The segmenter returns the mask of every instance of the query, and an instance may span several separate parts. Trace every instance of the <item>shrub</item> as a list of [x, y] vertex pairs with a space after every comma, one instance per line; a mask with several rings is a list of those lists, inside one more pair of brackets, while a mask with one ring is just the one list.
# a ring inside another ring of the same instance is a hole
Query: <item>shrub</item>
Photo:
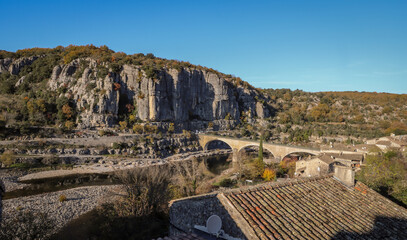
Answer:
[[170, 133], [173, 133], [175, 130], [174, 123], [170, 123], [167, 131]]
[[145, 125], [144, 127], [144, 131], [147, 133], [157, 133], [158, 131], [158, 126], [152, 125]]
[[223, 179], [219, 182], [214, 184], [216, 186], [218, 186], [228, 188], [235, 186], [236, 182], [236, 181], [229, 178], [225, 178]]
[[276, 174], [275, 170], [268, 168], [266, 168], [263, 173], [262, 176], [262, 178], [266, 181], [271, 181], [275, 179], [276, 178]]
[[122, 144], [120, 143], [115, 142], [112, 144], [112, 148], [115, 149], [119, 149], [123, 148]]
[[105, 67], [101, 65], [100, 65], [96, 68], [98, 69], [97, 73], [97, 77], [100, 78], [104, 78], [108, 73], [108, 69]]
[[145, 131], [144, 130], [143, 126], [139, 124], [135, 124], [134, 126], [133, 124], [133, 131], [136, 133], [141, 134]]
[[168, 169], [163, 167], [155, 166], [156, 167], [137, 168], [125, 171], [116, 172], [116, 176], [123, 185], [124, 190], [126, 194], [121, 200], [116, 203], [115, 208], [119, 216], [125, 217], [132, 216], [141, 217], [165, 211], [168, 205], [168, 201], [170, 196], [168, 187], [170, 183], [170, 173]]
[[89, 92], [96, 88], [97, 84], [96, 86], [96, 83], [90, 83], [86, 85], [86, 91]]
[[59, 202], [63, 202], [67, 201], [67, 197], [66, 196], [62, 194], [62, 195], [59, 196]]
[[189, 131], [184, 129], [182, 134], [183, 134], [184, 137], [191, 138], [192, 137], [192, 133]]
[[74, 122], [70, 121], [66, 121], [64, 125], [66, 129], [71, 130], [74, 128], [75, 124]]
[[212, 179], [214, 175], [208, 171], [203, 161], [199, 162], [195, 159], [194, 159], [190, 161], [183, 161], [173, 162], [172, 165], [175, 170], [175, 175], [173, 180], [175, 185], [180, 188], [178, 190], [180, 195], [184, 196], [190, 196], [194, 195], [198, 193], [206, 193], [205, 185], [209, 182], [205, 180]]
[[13, 164], [15, 160], [14, 152], [9, 150], [5, 151], [1, 156], [0, 159], [1, 163], [5, 165], [5, 166], [9, 166]]
[[127, 128], [128, 125], [126, 121], [120, 121], [119, 123], [121, 131], [122, 130], [128, 129]]

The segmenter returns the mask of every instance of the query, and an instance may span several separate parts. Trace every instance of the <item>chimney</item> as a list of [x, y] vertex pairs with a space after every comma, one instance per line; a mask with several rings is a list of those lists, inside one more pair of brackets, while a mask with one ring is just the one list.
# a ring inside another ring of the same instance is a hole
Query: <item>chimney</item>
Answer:
[[351, 167], [343, 166], [336, 165], [335, 167], [334, 165], [334, 177], [340, 181], [344, 184], [349, 187], [353, 187], [355, 184], [355, 173]]

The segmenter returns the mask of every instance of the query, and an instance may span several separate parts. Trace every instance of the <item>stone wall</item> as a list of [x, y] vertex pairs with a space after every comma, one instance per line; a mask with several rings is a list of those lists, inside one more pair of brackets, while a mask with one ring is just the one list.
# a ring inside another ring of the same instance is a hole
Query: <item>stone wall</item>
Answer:
[[194, 225], [206, 226], [206, 220], [212, 215], [216, 214], [222, 219], [222, 230], [224, 230], [226, 234], [236, 238], [246, 239], [245, 235], [242, 232], [223, 205], [217, 196], [217, 194], [209, 194], [196, 197], [191, 197], [173, 201], [170, 204], [170, 210], [169, 214], [170, 218], [170, 236], [176, 235], [185, 232], [192, 232], [194, 228]]
[[335, 177], [341, 181], [341, 182], [350, 187], [353, 187], [355, 184], [355, 173], [352, 168], [344, 166], [335, 166], [334, 171], [334, 177]]

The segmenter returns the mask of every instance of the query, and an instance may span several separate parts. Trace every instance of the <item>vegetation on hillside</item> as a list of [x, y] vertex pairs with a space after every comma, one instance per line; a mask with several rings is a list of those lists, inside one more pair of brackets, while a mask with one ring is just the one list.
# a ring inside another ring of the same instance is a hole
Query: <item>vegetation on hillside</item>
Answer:
[[[62, 86], [55, 92], [48, 91], [47, 83], [51, 76], [53, 68], [60, 64], [67, 64], [77, 59], [83, 60], [73, 76], [79, 79], [85, 68], [86, 58], [91, 58], [97, 61], [97, 77], [102, 78], [111, 73], [119, 73], [125, 64], [133, 65], [143, 70], [145, 77], [157, 80], [160, 76], [160, 71], [167, 69], [175, 69], [179, 71], [186, 69], [194, 69], [203, 70], [214, 73], [237, 86], [254, 89], [251, 85], [237, 77], [224, 74], [212, 69], [177, 60], [169, 60], [156, 57], [152, 54], [139, 54], [128, 55], [122, 52], [115, 52], [106, 46], [97, 47], [92, 45], [80, 46], [71, 45], [66, 47], [59, 46], [55, 48], [38, 48], [24, 49], [14, 52], [0, 51], [0, 59], [12, 58], [14, 60], [25, 57], [37, 57], [32, 64], [22, 67], [18, 74], [14, 75], [6, 71], [0, 73], [0, 135], [4, 137], [13, 133], [26, 134], [32, 126], [58, 126], [63, 130], [73, 129], [78, 121], [75, 104], [72, 100], [66, 86]], [[121, 129], [132, 129], [137, 119], [135, 113], [137, 106], [123, 102], [119, 113], [120, 125]], [[90, 90], [95, 88], [95, 84], [91, 83], [85, 88]], [[138, 98], [145, 98], [144, 94], [139, 92]], [[115, 90], [120, 89], [120, 85], [116, 83]], [[63, 93], [67, 97], [61, 97]]]
[[404, 104], [407, 100], [407, 94], [372, 93], [360, 92], [326, 92], [312, 93], [299, 90], [292, 91], [288, 89], [265, 89], [261, 91], [270, 99], [270, 103], [276, 111], [275, 116], [269, 120], [277, 125], [271, 127], [273, 135], [278, 135], [282, 133], [287, 135], [286, 142], [307, 142], [311, 136], [321, 137], [326, 136], [334, 137], [339, 135], [366, 138], [371, 138], [378, 137], [392, 133], [398, 134], [407, 134], [407, 106]]
[[366, 156], [365, 165], [357, 175], [357, 179], [383, 195], [390, 198], [395, 201], [404, 206], [407, 206], [407, 158], [401, 152], [393, 151], [387, 151], [389, 152]]

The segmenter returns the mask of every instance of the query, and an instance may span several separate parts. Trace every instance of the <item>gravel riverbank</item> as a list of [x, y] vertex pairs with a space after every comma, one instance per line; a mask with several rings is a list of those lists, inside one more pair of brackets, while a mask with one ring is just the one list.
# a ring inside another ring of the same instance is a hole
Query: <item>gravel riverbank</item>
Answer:
[[28, 185], [27, 184], [19, 183], [18, 181], [19, 177], [24, 176], [26, 173], [23, 171], [11, 171], [3, 169], [1, 169], [0, 172], [0, 180], [2, 180], [5, 188], [4, 190], [7, 192], [13, 191], [15, 190], [25, 188], [23, 187]]
[[[3, 219], [6, 219], [11, 216], [17, 211], [32, 210], [30, 211], [47, 213], [58, 229], [60, 228], [73, 219], [91, 210], [102, 203], [113, 201], [114, 197], [114, 194], [120, 187], [116, 185], [111, 186], [94, 186], [82, 187], [49, 193], [12, 199], [3, 201]], [[59, 202], [59, 196], [63, 194], [67, 197], [67, 201], [63, 202]]]

